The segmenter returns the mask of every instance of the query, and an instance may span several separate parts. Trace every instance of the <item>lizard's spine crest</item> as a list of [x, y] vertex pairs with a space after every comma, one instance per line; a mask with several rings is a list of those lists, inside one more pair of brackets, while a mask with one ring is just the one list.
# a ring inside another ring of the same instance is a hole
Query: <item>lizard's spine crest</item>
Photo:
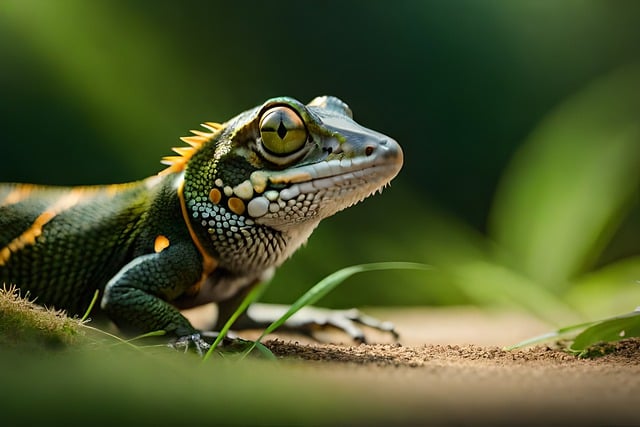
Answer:
[[163, 175], [183, 171], [188, 161], [193, 155], [196, 152], [220, 130], [224, 127], [222, 125], [214, 122], [206, 122], [201, 125], [210, 132], [205, 132], [198, 130], [189, 130], [194, 136], [187, 136], [179, 138], [190, 146], [186, 147], [173, 147], [172, 150], [179, 155], [177, 156], [167, 156], [162, 158], [161, 163], [169, 166], [157, 175]]

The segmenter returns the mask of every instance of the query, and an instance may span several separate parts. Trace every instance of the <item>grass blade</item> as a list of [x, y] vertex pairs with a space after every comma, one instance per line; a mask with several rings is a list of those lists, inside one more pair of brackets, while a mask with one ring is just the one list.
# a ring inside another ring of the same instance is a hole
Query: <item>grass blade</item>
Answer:
[[250, 291], [239, 306], [230, 317], [219, 332], [218, 335], [209, 349], [202, 359], [204, 363], [212, 354], [227, 334], [231, 327], [242, 313], [244, 313], [250, 304], [257, 300], [264, 292], [270, 282], [267, 281], [259, 284]]
[[286, 313], [267, 327], [253, 345], [246, 351], [245, 355], [251, 352], [265, 336], [274, 331], [281, 326], [292, 316], [302, 308], [315, 303], [352, 275], [363, 272], [379, 270], [404, 269], [425, 270], [429, 270], [434, 267], [425, 264], [406, 262], [382, 262], [380, 263], [375, 263], [355, 265], [341, 269], [329, 275], [320, 281], [294, 302]]
[[96, 289], [96, 290], [88, 307], [84, 314], [80, 320], [80, 323], [84, 323], [87, 319], [97, 300], [99, 295], [99, 289]]

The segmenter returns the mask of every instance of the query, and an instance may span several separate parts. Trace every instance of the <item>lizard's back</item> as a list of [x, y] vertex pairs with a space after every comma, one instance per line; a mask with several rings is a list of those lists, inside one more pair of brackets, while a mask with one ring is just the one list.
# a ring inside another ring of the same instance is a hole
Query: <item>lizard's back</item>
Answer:
[[87, 308], [96, 289], [104, 287], [106, 281], [118, 271], [131, 256], [129, 252], [136, 237], [137, 223], [143, 220], [147, 200], [142, 184], [126, 184], [106, 186], [76, 187], [72, 188], [40, 186], [28, 184], [0, 184], [0, 281], [6, 285], [18, 285], [22, 291], [36, 297], [39, 304], [64, 308], [74, 313], [80, 313]]

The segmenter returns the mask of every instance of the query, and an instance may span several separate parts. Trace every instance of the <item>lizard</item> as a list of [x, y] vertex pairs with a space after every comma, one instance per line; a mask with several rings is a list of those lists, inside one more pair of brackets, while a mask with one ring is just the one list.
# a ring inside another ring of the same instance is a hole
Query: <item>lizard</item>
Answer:
[[[100, 308], [122, 332], [137, 333], [163, 330], [176, 341], [193, 345], [200, 350], [209, 348], [202, 331], [195, 329], [179, 310], [214, 302], [219, 306], [217, 328], [224, 324], [251, 288], [266, 279], [307, 240], [320, 221], [383, 189], [398, 173], [403, 163], [403, 152], [396, 140], [355, 123], [350, 107], [334, 96], [321, 96], [306, 105], [290, 97], [276, 97], [223, 123], [205, 122], [202, 129], [180, 139], [188, 145], [172, 149], [177, 154], [161, 159], [167, 167], [157, 174], [138, 181], [118, 184], [63, 187], [18, 183], [0, 184], [0, 282], [17, 286], [41, 304], [81, 315], [88, 307], [97, 289], [100, 293]], [[347, 318], [333, 322], [356, 338], [362, 338]], [[382, 323], [368, 322], [363, 318], [350, 319], [381, 327]]]

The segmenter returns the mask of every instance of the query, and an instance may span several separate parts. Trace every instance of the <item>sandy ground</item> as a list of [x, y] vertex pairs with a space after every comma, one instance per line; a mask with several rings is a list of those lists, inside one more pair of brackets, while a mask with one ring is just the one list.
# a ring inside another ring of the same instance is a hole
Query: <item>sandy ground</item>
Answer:
[[[368, 311], [377, 317], [395, 322], [401, 339], [396, 343], [388, 337], [369, 330], [367, 337], [372, 344], [360, 345], [348, 342], [344, 335], [329, 331], [321, 338], [338, 344], [323, 344], [296, 335], [277, 335], [266, 343], [274, 353], [289, 362], [292, 375], [315, 375], [349, 388], [382, 406], [380, 425], [452, 424], [525, 425], [640, 425], [640, 341], [628, 340], [621, 342], [613, 353], [595, 359], [585, 360], [547, 346], [542, 346], [514, 351], [503, 351], [503, 347], [554, 329], [525, 315], [510, 313], [494, 313], [468, 308], [442, 309], [397, 309]], [[246, 338], [255, 338], [254, 332], [246, 332]]]

